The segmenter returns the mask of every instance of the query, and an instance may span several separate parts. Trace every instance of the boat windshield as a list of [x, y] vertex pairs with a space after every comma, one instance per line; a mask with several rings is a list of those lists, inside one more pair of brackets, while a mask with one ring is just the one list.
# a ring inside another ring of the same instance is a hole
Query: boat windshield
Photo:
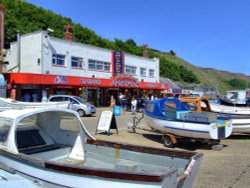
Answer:
[[7, 138], [9, 133], [9, 131], [13, 123], [13, 120], [12, 119], [0, 117], [0, 145], [6, 145]]

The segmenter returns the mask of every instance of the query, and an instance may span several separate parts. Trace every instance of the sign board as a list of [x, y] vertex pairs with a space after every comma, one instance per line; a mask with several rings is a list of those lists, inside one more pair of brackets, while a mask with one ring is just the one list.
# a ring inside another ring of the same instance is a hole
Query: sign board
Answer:
[[109, 111], [103, 111], [100, 116], [98, 122], [96, 129], [95, 135], [99, 131], [103, 131], [107, 133], [108, 134], [110, 133], [110, 129], [116, 129], [117, 134], [118, 134], [118, 130], [115, 118], [113, 112]]

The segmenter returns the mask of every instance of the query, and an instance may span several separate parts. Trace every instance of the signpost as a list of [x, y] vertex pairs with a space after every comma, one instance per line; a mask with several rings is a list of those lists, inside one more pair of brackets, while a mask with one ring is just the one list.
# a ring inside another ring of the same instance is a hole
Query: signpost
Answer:
[[107, 133], [108, 136], [110, 133], [110, 129], [116, 129], [117, 135], [118, 133], [119, 135], [118, 130], [115, 117], [113, 113], [114, 112], [108, 111], [103, 111], [100, 116], [98, 122], [96, 129], [95, 135], [96, 133], [97, 135], [98, 131], [103, 131]]

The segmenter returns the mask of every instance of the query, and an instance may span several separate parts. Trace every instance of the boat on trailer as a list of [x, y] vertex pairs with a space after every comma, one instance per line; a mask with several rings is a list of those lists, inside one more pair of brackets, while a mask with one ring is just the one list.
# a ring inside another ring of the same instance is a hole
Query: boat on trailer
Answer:
[[12, 110], [6, 110], [0, 113], [0, 162], [13, 172], [34, 182], [38, 182], [43, 187], [91, 187], [114, 188], [120, 187], [127, 188], [160, 188], [191, 187], [200, 165], [203, 154], [195, 152], [169, 149], [163, 149], [98, 140], [94, 139], [86, 129], [77, 113], [71, 110], [62, 108], [32, 108], [34, 109]]
[[193, 112], [197, 112], [201, 114], [205, 114], [211, 118], [212, 119], [216, 119], [219, 113], [220, 114], [230, 115], [232, 121], [233, 129], [233, 133], [250, 133], [250, 108], [244, 107], [237, 107], [227, 106], [215, 104], [210, 103], [210, 102], [207, 97], [203, 96], [199, 97], [182, 97], [178, 99]]
[[193, 140], [211, 143], [219, 143], [220, 139], [226, 138], [230, 136], [232, 132], [232, 125], [230, 116], [226, 115], [218, 115], [215, 120], [211, 120], [210, 117], [205, 114], [193, 113], [181, 102], [176, 98], [163, 98], [161, 99], [153, 100], [147, 103], [146, 107], [144, 110], [144, 117], [147, 124], [150, 127], [154, 130], [160, 131], [164, 136], [163, 138], [165, 146], [172, 147], [177, 141], [176, 137], [184, 137]]

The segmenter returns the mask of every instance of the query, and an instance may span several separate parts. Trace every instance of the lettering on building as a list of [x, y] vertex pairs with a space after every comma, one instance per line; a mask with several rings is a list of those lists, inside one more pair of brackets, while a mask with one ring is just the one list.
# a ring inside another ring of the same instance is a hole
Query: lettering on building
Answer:
[[113, 80], [112, 82], [112, 86], [116, 86], [131, 87], [140, 87], [140, 83], [138, 82], [131, 81], [121, 80]]
[[147, 83], [146, 86], [148, 88], [157, 88], [158, 84], [157, 86], [157, 83]]
[[101, 80], [97, 79], [89, 79], [85, 78], [87, 79], [83, 78], [81, 80], [80, 78], [80, 83], [86, 85], [101, 85]]

